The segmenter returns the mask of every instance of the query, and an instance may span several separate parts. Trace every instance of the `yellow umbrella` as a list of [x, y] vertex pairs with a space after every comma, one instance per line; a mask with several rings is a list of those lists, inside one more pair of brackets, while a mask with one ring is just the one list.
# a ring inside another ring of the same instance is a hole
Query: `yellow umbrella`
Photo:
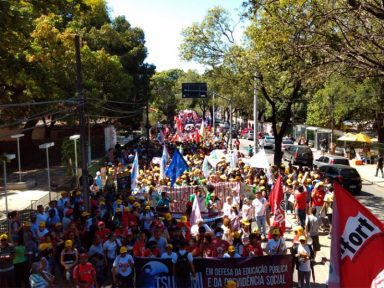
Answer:
[[358, 142], [371, 143], [372, 141], [370, 137], [362, 133], [360, 133], [356, 135], [356, 137], [355, 141]]

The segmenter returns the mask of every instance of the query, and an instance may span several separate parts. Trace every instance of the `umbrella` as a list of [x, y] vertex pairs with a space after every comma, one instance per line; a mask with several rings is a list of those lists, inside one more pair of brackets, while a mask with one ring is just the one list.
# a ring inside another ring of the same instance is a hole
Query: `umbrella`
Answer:
[[355, 141], [358, 142], [371, 143], [372, 141], [370, 137], [365, 134], [361, 133], [358, 134], [354, 137], [356, 137]]
[[339, 141], [348, 141], [352, 142], [356, 141], [356, 134], [350, 133], [348, 133], [342, 136], [337, 139]]

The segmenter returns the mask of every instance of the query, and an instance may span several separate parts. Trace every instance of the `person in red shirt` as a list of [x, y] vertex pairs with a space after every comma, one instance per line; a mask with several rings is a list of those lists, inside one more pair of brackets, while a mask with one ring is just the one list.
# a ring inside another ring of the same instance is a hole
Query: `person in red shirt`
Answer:
[[211, 252], [212, 257], [219, 257], [219, 258], [223, 257], [226, 252], [227, 251], [229, 246], [230, 246], [229, 243], [221, 238], [223, 233], [222, 229], [220, 228], [216, 228], [215, 231], [215, 236], [212, 240], [211, 242], [211, 246], [212, 254]]
[[76, 266], [75, 267], [73, 271], [73, 278], [75, 286], [76, 287], [84, 288], [99, 287], [97, 282], [96, 279], [96, 272], [94, 268], [91, 263], [88, 262], [88, 255], [85, 253], [81, 253], [79, 259], [80, 257], [80, 263]]
[[144, 257], [146, 249], [147, 237], [145, 233], [143, 232], [141, 232], [138, 239], [136, 241], [133, 247], [133, 255], [137, 257]]
[[191, 227], [189, 222], [187, 218], [188, 217], [184, 215], [180, 217], [180, 222], [177, 223], [177, 227], [181, 229], [181, 231], [183, 238], [187, 241], [191, 240], [190, 239], [190, 231]]
[[[316, 214], [320, 217], [322, 218], [325, 217], [325, 212], [322, 208], [324, 204], [324, 198], [326, 193], [324, 189], [324, 183], [321, 181], [316, 184], [314, 189], [313, 190], [311, 195], [312, 197], [312, 207], [315, 207], [316, 209]], [[320, 215], [320, 211], [322, 212]]]
[[150, 240], [148, 243], [147, 248], [145, 249], [143, 257], [160, 257], [160, 251], [157, 247], [157, 244], [155, 240]]
[[307, 194], [305, 186], [300, 185], [295, 191], [294, 194], [294, 206], [297, 217], [301, 226], [305, 228], [306, 214], [306, 198]]
[[98, 224], [98, 231], [96, 231], [96, 235], [100, 237], [101, 242], [104, 243], [108, 238], [111, 232], [110, 229], [109, 229], [105, 227], [105, 223], [103, 221], [99, 221]]
[[136, 217], [131, 212], [129, 207], [127, 206], [123, 208], [122, 221], [123, 227], [125, 227], [129, 226], [129, 222], [132, 221], [137, 221]]
[[249, 238], [250, 243], [244, 247], [246, 249], [243, 249], [243, 253], [241, 256], [245, 257], [250, 256], [263, 256], [263, 250], [261, 244], [261, 239], [260, 234], [258, 234], [252, 233]]

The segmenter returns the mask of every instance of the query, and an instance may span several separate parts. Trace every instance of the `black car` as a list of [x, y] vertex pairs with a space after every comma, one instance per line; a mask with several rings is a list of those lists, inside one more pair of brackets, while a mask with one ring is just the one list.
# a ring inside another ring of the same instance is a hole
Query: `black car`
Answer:
[[335, 164], [333, 165], [325, 165], [319, 168], [319, 172], [320, 171], [324, 177], [328, 177], [334, 181], [338, 181], [341, 185], [343, 187], [348, 191], [355, 194], [359, 194], [362, 189], [362, 181], [360, 176], [358, 172], [355, 168], [345, 165], [339, 164]]
[[294, 165], [312, 166], [313, 164], [313, 153], [310, 147], [303, 145], [289, 145], [284, 151], [283, 158], [287, 161]]

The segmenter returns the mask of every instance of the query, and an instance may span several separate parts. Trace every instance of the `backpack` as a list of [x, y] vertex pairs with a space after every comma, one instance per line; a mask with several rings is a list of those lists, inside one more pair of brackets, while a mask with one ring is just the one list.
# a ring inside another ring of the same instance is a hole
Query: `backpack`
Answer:
[[190, 264], [188, 258], [188, 253], [186, 250], [185, 252], [182, 256], [179, 251], [178, 253], [177, 251], [177, 256], [178, 256], [176, 264], [176, 275], [189, 275], [190, 269]]

